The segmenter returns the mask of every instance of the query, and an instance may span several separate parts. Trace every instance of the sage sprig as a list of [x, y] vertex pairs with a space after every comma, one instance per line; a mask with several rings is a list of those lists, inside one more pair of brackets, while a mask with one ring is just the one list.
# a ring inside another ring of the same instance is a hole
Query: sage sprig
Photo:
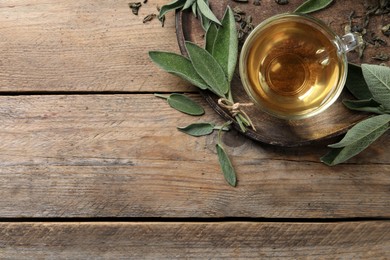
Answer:
[[310, 13], [323, 9], [330, 5], [333, 1], [334, 0], [309, 0], [307, 1], [306, 1], [295, 10], [294, 12], [303, 13], [307, 14]]
[[172, 2], [162, 6], [159, 15], [159, 19], [163, 19], [168, 12], [173, 11], [180, 9], [182, 10], [191, 9], [195, 17], [199, 17], [203, 28], [206, 31], [211, 24], [214, 23], [221, 25], [220, 21], [217, 18], [211, 10], [209, 6], [208, 0], [176, 0]]
[[[390, 68], [383, 66], [362, 64], [361, 69], [352, 66], [353, 76], [349, 75], [353, 82], [360, 82], [357, 86], [352, 92], [357, 97], [365, 98], [358, 100], [344, 100], [343, 103], [349, 108], [355, 110], [380, 114], [369, 118], [360, 122], [350, 129], [342, 140], [335, 144], [329, 145], [330, 148], [334, 148], [328, 154], [321, 158], [324, 163], [331, 166], [344, 162], [349, 159], [358, 154], [365, 149], [387, 131], [390, 127]], [[353, 89], [351, 82], [347, 83], [348, 89]]]
[[[180, 77], [203, 90], [206, 89], [212, 92], [222, 99], [227, 101], [231, 104], [235, 104], [232, 97], [230, 85], [237, 62], [238, 50], [237, 30], [234, 18], [234, 13], [228, 6], [223, 17], [221, 27], [214, 24], [210, 25], [206, 33], [206, 38], [205, 47], [203, 48], [191, 42], [185, 42], [189, 58], [174, 53], [155, 51], [149, 52], [150, 57], [155, 63], [168, 72]], [[239, 106], [235, 106], [239, 108], [232, 114], [240, 127], [241, 131], [246, 132], [246, 127], [251, 126], [251, 121], [246, 114], [241, 111]]]

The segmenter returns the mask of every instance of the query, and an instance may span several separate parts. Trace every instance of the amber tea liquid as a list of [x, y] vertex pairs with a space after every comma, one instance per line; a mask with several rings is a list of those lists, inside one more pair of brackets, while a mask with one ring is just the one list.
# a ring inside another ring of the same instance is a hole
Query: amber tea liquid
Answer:
[[335, 94], [335, 89], [339, 87], [340, 78], [344, 75], [345, 65], [339, 53], [337, 42], [333, 41], [334, 36], [329, 35], [327, 31], [313, 26], [310, 22], [294, 17], [286, 17], [265, 25], [263, 29], [256, 34], [248, 48], [246, 63], [247, 82], [249, 86], [252, 97], [264, 110], [282, 117], [292, 118], [299, 117], [317, 109], [327, 103]]

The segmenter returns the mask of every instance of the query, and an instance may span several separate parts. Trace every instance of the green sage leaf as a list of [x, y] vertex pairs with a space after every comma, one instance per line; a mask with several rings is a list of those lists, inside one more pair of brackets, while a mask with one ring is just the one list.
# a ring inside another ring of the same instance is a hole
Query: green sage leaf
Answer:
[[379, 103], [372, 99], [368, 99], [364, 100], [343, 100], [343, 104], [348, 108], [352, 110], [366, 112], [374, 113], [379, 114], [384, 114], [385, 111], [384, 110], [380, 105]]
[[157, 51], [150, 51], [149, 55], [153, 62], [154, 62], [163, 69], [168, 72], [175, 75], [180, 77], [185, 80], [198, 87], [201, 89], [207, 89], [208, 87], [207, 83], [198, 75], [193, 66], [190, 60], [180, 55], [174, 53]]
[[213, 48], [217, 34], [218, 30], [217, 26], [215, 24], [211, 24], [206, 32], [205, 49], [211, 54], [212, 54]]
[[362, 69], [360, 66], [350, 63], [348, 65], [348, 72], [346, 82], [346, 86], [348, 90], [352, 93], [355, 98], [365, 100], [371, 99], [373, 97], [368, 87], [363, 75]]
[[333, 149], [327, 154], [321, 158], [321, 161], [330, 166], [336, 165], [346, 161], [354, 156], [358, 154], [365, 149], [376, 140], [381, 136], [389, 129], [388, 125], [384, 125], [365, 137], [360, 142], [354, 143], [343, 148]]
[[230, 185], [234, 188], [237, 184], [236, 174], [231, 162], [226, 152], [221, 144], [217, 143], [216, 147], [219, 161], [225, 179], [228, 183]]
[[195, 0], [186, 0], [186, 1], [182, 9], [183, 10], [185, 10], [191, 7], [192, 7], [192, 5], [197, 1]]
[[203, 16], [219, 25], [221, 25], [220, 21], [218, 19], [211, 10], [208, 4], [208, 0], [207, 2], [204, 0], [197, 0], [197, 6]]
[[204, 113], [204, 109], [197, 103], [188, 97], [181, 94], [172, 94], [168, 97], [167, 101], [170, 106], [175, 109], [179, 111], [187, 114], [196, 116], [203, 115]]
[[196, 17], [197, 19], [197, 4], [195, 1], [192, 6], [192, 12], [195, 18]]
[[311, 13], [325, 8], [330, 5], [333, 1], [334, 0], [310, 0], [306, 1], [295, 10], [294, 12], [301, 13]]
[[211, 134], [214, 130], [215, 125], [211, 123], [205, 123], [194, 123], [184, 127], [178, 127], [178, 130], [192, 136], [199, 137], [199, 136], [203, 136]]
[[378, 130], [383, 128], [384, 126], [388, 128], [390, 120], [390, 115], [384, 114], [385, 115], [380, 115], [372, 117], [360, 122], [350, 129], [345, 136], [340, 142], [328, 146], [334, 148], [340, 148], [356, 144], [362, 144], [365, 138]]
[[390, 68], [385, 66], [374, 65], [366, 64], [362, 64], [362, 69], [364, 77], [371, 92], [375, 101], [379, 102], [385, 109], [390, 110]]
[[206, 33], [209, 27], [212, 23], [211, 20], [210, 20], [202, 14], [199, 8], [197, 7], [196, 13], [197, 11], [197, 17], [199, 18], [201, 26]]
[[218, 62], [221, 66], [227, 76], [229, 83], [232, 79], [236, 67], [238, 51], [238, 39], [235, 19], [234, 14], [230, 7], [227, 7], [224, 16], [222, 20], [222, 27], [219, 28], [213, 45], [212, 55]]
[[180, 8], [183, 7], [186, 2], [186, 0], [176, 0], [172, 2], [162, 6], [159, 13], [159, 19], [161, 19], [164, 15], [170, 11], [172, 11]]
[[223, 70], [219, 64], [210, 53], [209, 53], [204, 49], [191, 42], [186, 42], [185, 44], [194, 68], [199, 75], [208, 85], [210, 90], [216, 94], [221, 97], [225, 97], [225, 95], [229, 89], [229, 83], [226, 78]]

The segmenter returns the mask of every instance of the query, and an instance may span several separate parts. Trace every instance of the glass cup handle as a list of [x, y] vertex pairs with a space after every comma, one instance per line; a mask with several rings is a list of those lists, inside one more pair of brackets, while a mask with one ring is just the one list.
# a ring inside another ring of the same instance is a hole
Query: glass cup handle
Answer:
[[361, 34], [355, 33], [348, 33], [341, 37], [342, 47], [343, 45], [343, 51], [346, 53], [355, 49], [360, 46], [362, 46], [364, 42], [362, 37]]

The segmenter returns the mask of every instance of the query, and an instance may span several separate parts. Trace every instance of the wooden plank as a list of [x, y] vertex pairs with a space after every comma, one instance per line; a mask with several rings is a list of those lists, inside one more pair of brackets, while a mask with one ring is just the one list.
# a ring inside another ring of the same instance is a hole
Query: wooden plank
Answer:
[[29, 259], [33, 258], [58, 259], [141, 259], [193, 259], [217, 259], [221, 258], [236, 259], [263, 259], [271, 257], [281, 259], [388, 259], [390, 250], [390, 222], [377, 222], [317, 223], [239, 223], [235, 222], [217, 223], [66, 223], [0, 223], [0, 258], [5, 259]]
[[[326, 152], [325, 144], [314, 146], [288, 149], [261, 145], [232, 132], [224, 135], [225, 146], [237, 171], [239, 182], [237, 188], [231, 188], [225, 183], [218, 164], [215, 150], [216, 134], [198, 138], [188, 136], [176, 130], [176, 126], [181, 126], [200, 121], [222, 123], [217, 115], [206, 106], [206, 116], [192, 117], [173, 110], [163, 100], [150, 95], [130, 95], [0, 96], [0, 217], [6, 218], [23, 217], [228, 217], [308, 218], [390, 217], [390, 142], [389, 133], [349, 163], [330, 168], [319, 162], [319, 157]], [[195, 99], [205, 105], [200, 96], [192, 95]]]
[[163, 50], [179, 52], [176, 38], [174, 13], [168, 13], [164, 29], [160, 23], [157, 19], [143, 25], [143, 18], [150, 13], [157, 13], [156, 6], [166, 4], [166, 0], [150, 1], [142, 6], [138, 16], [133, 15], [128, 5], [129, 1], [105, 0], [82, 1], [64, 0], [55, 0], [51, 1], [41, 0], [5, 0], [0, 2], [0, 92], [9, 91], [13, 92], [24, 91], [132, 91], [176, 91], [189, 90], [188, 84], [171, 75], [162, 71], [151, 62], [147, 54], [149, 50]]

